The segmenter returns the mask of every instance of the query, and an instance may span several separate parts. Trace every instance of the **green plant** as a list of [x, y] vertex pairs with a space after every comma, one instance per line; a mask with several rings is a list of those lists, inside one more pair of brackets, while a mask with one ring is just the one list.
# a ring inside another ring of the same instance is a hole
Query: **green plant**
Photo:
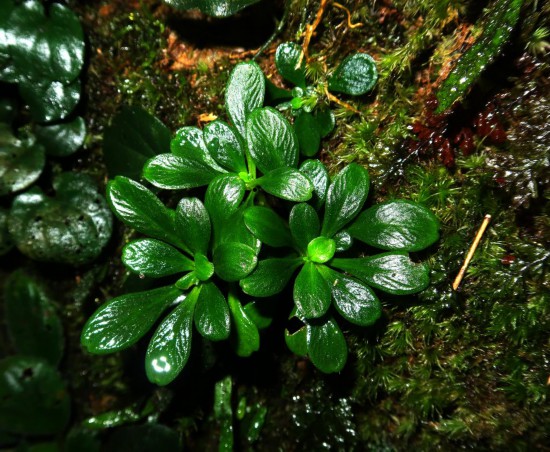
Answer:
[[163, 0], [168, 4], [176, 8], [185, 10], [190, 9], [198, 9], [204, 13], [216, 17], [226, 17], [234, 14], [240, 10], [259, 1], [260, 0]]

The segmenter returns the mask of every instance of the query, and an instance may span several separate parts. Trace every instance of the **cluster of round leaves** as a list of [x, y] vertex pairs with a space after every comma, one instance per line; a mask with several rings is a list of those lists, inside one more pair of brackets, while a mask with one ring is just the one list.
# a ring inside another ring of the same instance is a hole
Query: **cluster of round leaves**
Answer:
[[[412, 263], [406, 252], [425, 248], [438, 238], [438, 221], [423, 207], [405, 201], [393, 202], [366, 210], [351, 224], [363, 207], [368, 193], [369, 178], [365, 169], [355, 164], [349, 165], [330, 182], [326, 169], [319, 160], [307, 160], [299, 166], [299, 147], [294, 128], [277, 110], [263, 106], [266, 80], [256, 63], [240, 63], [232, 72], [226, 90], [226, 110], [232, 125], [217, 120], [201, 130], [190, 126], [180, 129], [170, 143], [171, 152], [153, 157], [144, 164], [143, 177], [157, 188], [177, 190], [207, 186], [203, 202], [197, 198], [182, 197], [175, 210], [165, 206], [151, 190], [127, 177], [118, 176], [108, 184], [107, 195], [111, 208], [121, 221], [146, 236], [128, 243], [123, 249], [122, 260], [129, 270], [144, 277], [173, 278], [171, 284], [148, 291], [121, 295], [102, 305], [87, 322], [82, 333], [82, 343], [92, 353], [109, 353], [129, 347], [146, 334], [169, 307], [174, 307], [159, 324], [150, 341], [145, 360], [148, 379], [160, 385], [168, 384], [180, 373], [189, 358], [193, 325], [203, 338], [215, 341], [230, 338], [238, 355], [247, 356], [259, 349], [259, 330], [269, 325], [270, 319], [263, 316], [261, 307], [266, 302], [252, 301], [251, 297], [269, 297], [282, 291], [300, 266], [294, 289], [295, 315], [304, 322], [304, 331], [287, 337], [290, 348], [309, 355], [314, 364], [325, 373], [339, 371], [346, 361], [347, 347], [333, 315], [331, 305], [347, 320], [363, 326], [373, 324], [381, 313], [380, 303], [371, 287], [398, 294], [409, 294], [423, 289], [428, 284], [428, 270], [425, 265]], [[336, 259], [334, 253], [350, 249], [353, 239], [393, 252], [360, 259]], [[271, 198], [296, 202], [288, 223], [266, 206]], [[259, 256], [262, 249], [269, 255], [269, 247], [290, 248], [284, 257]]]

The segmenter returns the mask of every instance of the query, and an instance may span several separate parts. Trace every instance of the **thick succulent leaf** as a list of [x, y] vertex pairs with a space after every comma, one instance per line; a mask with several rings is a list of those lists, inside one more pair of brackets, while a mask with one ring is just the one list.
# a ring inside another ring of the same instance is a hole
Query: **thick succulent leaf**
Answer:
[[168, 4], [176, 8], [185, 10], [190, 9], [199, 9], [204, 13], [216, 17], [226, 17], [234, 14], [240, 10], [259, 1], [260, 0], [163, 0]]
[[13, 240], [9, 234], [8, 225], [8, 221], [9, 211], [0, 207], [0, 256], [1, 256], [7, 253], [13, 248], [14, 244]]
[[135, 273], [140, 275], [157, 278], [194, 270], [194, 263], [179, 251], [171, 246], [158, 240], [145, 238], [136, 240], [126, 245], [122, 251], [122, 260], [125, 266]]
[[204, 132], [196, 127], [191, 127], [187, 126], [179, 129], [170, 143], [170, 151], [176, 156], [184, 158], [203, 162], [208, 166], [218, 171], [223, 172], [223, 171], [212, 157], [210, 154], [204, 138]]
[[318, 237], [309, 242], [307, 249], [307, 255], [310, 260], [314, 262], [323, 264], [331, 260], [333, 257], [336, 250], [336, 244], [334, 240], [324, 237]]
[[224, 122], [217, 120], [207, 125], [204, 129], [204, 139], [209, 153], [216, 162], [224, 168], [235, 173], [243, 172], [247, 172], [247, 168], [245, 160], [244, 147], [240, 138], [230, 126]]
[[371, 286], [386, 292], [397, 295], [406, 295], [416, 293], [426, 288], [429, 284], [429, 267], [425, 264], [412, 262], [407, 253], [394, 253], [390, 252], [368, 257], [351, 259], [335, 259], [331, 262], [331, 266], [343, 270]]
[[254, 62], [246, 62], [237, 64], [230, 75], [226, 89], [226, 93], [225, 97], [227, 113], [233, 125], [243, 138], [246, 136], [245, 130], [247, 119], [253, 110], [263, 105], [265, 93], [265, 77], [259, 66]]
[[67, 389], [59, 373], [45, 360], [34, 357], [12, 356], [0, 361], [0, 412], [0, 430], [14, 434], [38, 436], [45, 435], [52, 435], [62, 432], [69, 421], [71, 404]]
[[38, 142], [43, 145], [47, 154], [51, 156], [62, 157], [70, 155], [77, 151], [83, 145], [86, 134], [86, 125], [82, 117], [78, 117], [72, 121], [53, 125], [35, 126], [35, 132]]
[[321, 371], [325, 373], [332, 373], [341, 371], [346, 363], [348, 354], [346, 341], [341, 331], [336, 322], [333, 318], [329, 318], [316, 323], [307, 325], [307, 346], [308, 354], [313, 364]]
[[103, 197], [98, 193], [96, 184], [90, 177], [81, 173], [61, 173], [52, 182], [57, 195], [51, 198], [44, 195], [38, 188], [34, 188], [16, 197], [13, 202], [8, 223], [10, 233], [20, 251], [35, 260], [80, 265], [87, 263], [98, 257], [111, 236], [112, 228], [112, 215]]
[[346, 319], [352, 323], [362, 326], [369, 326], [375, 323], [381, 315], [382, 310], [380, 302], [372, 289], [363, 283], [323, 266], [319, 268], [320, 272], [330, 286], [332, 291], [332, 297], [337, 311]]
[[274, 314], [274, 306], [270, 304], [263, 302], [252, 301], [246, 304], [243, 308], [248, 318], [252, 320], [259, 330], [264, 329], [270, 326], [272, 322]]
[[290, 212], [289, 223], [291, 233], [295, 244], [302, 253], [305, 254], [309, 243], [314, 239], [319, 236], [320, 230], [320, 222], [317, 214], [314, 208], [308, 204], [304, 203], [301, 203], [294, 206]]
[[118, 175], [114, 180], [109, 182], [107, 189], [107, 198], [112, 209], [119, 219], [127, 225], [141, 233], [170, 243], [188, 251], [187, 247], [175, 232], [175, 213], [169, 209], [146, 187], [128, 178]]
[[230, 321], [229, 308], [224, 296], [218, 288], [212, 281], [205, 284], [202, 284], [195, 309], [194, 319], [197, 330], [205, 338], [213, 341], [217, 341], [227, 339], [230, 333]]
[[366, 170], [362, 167], [353, 163], [343, 169], [333, 180], [327, 192], [325, 211], [321, 234], [327, 237], [331, 237], [338, 232], [355, 217], [362, 208], [367, 198], [369, 187], [369, 176]]
[[295, 118], [294, 127], [298, 141], [301, 154], [307, 157], [313, 157], [319, 150], [321, 139], [321, 129], [317, 121], [311, 113], [303, 112]]
[[246, 208], [244, 215], [245, 224], [250, 230], [261, 242], [274, 247], [292, 246], [292, 238], [288, 226], [284, 220], [270, 208], [257, 206]]
[[147, 161], [143, 169], [143, 177], [152, 184], [159, 188], [176, 190], [194, 188], [207, 185], [221, 172], [216, 169], [212, 168], [210, 164], [199, 158], [189, 156], [185, 157], [178, 156], [171, 154], [161, 154]]
[[249, 151], [254, 161], [260, 170], [265, 174], [282, 167], [297, 167], [299, 155], [298, 143], [295, 132], [289, 122], [277, 111], [269, 107], [255, 109], [249, 116], [246, 123], [246, 135]]
[[126, 294], [115, 298], [100, 306], [84, 326], [81, 338], [81, 343], [90, 353], [103, 354], [115, 352], [133, 345], [150, 329], [165, 309], [180, 297], [184, 297], [179, 289], [172, 286], [167, 286], [143, 292]]
[[329, 178], [328, 173], [324, 165], [318, 160], [305, 160], [300, 167], [300, 172], [308, 177], [314, 188], [310, 203], [315, 209], [319, 210], [325, 202], [328, 188], [329, 186]]
[[324, 138], [330, 134], [335, 126], [335, 117], [333, 112], [328, 108], [323, 109], [317, 109], [314, 114], [314, 117], [316, 121], [322, 138]]
[[371, 90], [374, 86], [378, 78], [378, 74], [375, 62], [370, 55], [363, 53], [359, 53], [348, 56], [344, 59], [329, 79], [329, 83], [328, 87], [330, 91], [334, 91], [356, 96], [364, 94]]
[[306, 74], [305, 60], [302, 49], [298, 44], [291, 42], [286, 42], [279, 45], [276, 51], [275, 58], [276, 67], [278, 71], [284, 79], [300, 87], [305, 88], [306, 82], [305, 78]]
[[211, 229], [210, 217], [203, 203], [198, 198], [182, 198], [179, 203], [176, 209], [176, 213], [175, 224], [178, 234], [181, 239], [193, 253], [200, 253], [204, 255], [208, 255], [208, 246], [210, 241]]
[[216, 274], [222, 279], [229, 282], [239, 281], [251, 273], [255, 268], [257, 264], [257, 251], [246, 244], [235, 242], [228, 242], [220, 244], [215, 250], [213, 260]]
[[285, 288], [295, 271], [303, 262], [300, 258], [273, 258], [259, 261], [255, 270], [251, 275], [240, 281], [241, 287], [246, 294], [259, 297], [266, 297], [277, 294]]
[[237, 242], [248, 246], [254, 250], [258, 254], [261, 247], [261, 243], [247, 227], [244, 218], [244, 213], [248, 204], [243, 204], [229, 219], [227, 224], [221, 229], [220, 239], [219, 244]]
[[306, 357], [308, 352], [307, 343], [307, 327], [304, 325], [303, 327], [296, 331], [292, 333], [287, 329], [285, 329], [285, 342], [290, 351], [299, 356]]
[[103, 147], [103, 154], [108, 173], [110, 178], [120, 175], [135, 179], [141, 178], [143, 167], [148, 160], [159, 154], [167, 152], [170, 148], [171, 133], [169, 129], [157, 118], [141, 108], [133, 106], [134, 107], [124, 107], [113, 119], [111, 123], [104, 132]]
[[10, 15], [4, 37], [8, 41], [4, 43], [19, 80], [23, 78], [67, 82], [73, 81], [79, 74], [83, 65], [84, 57], [84, 41], [83, 30], [77, 17], [70, 9], [59, 3], [53, 3], [46, 14], [40, 1], [34, 0], [27, 0], [13, 10]]
[[313, 186], [309, 179], [296, 169], [287, 167], [282, 167], [269, 172], [257, 180], [257, 184], [266, 192], [285, 200], [298, 202], [307, 201], [311, 199], [313, 191]]
[[188, 290], [192, 287], [199, 284], [200, 282], [195, 271], [188, 273], [182, 277], [177, 281], [176, 280], [175, 286], [179, 289], [183, 291], [187, 291]]
[[248, 357], [254, 352], [259, 350], [260, 344], [260, 337], [258, 328], [249, 316], [238, 299], [230, 293], [228, 299], [229, 306], [231, 314], [233, 328], [232, 343], [238, 356], [244, 357]]
[[42, 358], [54, 366], [58, 364], [62, 356], [64, 348], [64, 340], [62, 323], [55, 310], [53, 303], [41, 287], [31, 278], [20, 271], [16, 271], [7, 279], [4, 288], [5, 320], [17, 353], [22, 355]]
[[32, 119], [37, 122], [41, 123], [59, 121], [67, 117], [74, 109], [80, 100], [81, 84], [79, 79], [77, 79], [68, 84], [64, 84], [58, 81], [46, 82], [24, 81], [19, 84], [19, 91], [21, 96], [30, 109]]
[[177, 377], [187, 363], [191, 350], [193, 317], [199, 291], [196, 287], [187, 297], [181, 296], [180, 304], [164, 319], [155, 332], [148, 346], [145, 361], [145, 367], [147, 376], [150, 381], [159, 385], [167, 385]]
[[200, 253], [196, 253], [194, 256], [194, 262], [195, 268], [194, 273], [197, 278], [201, 281], [207, 281], [211, 278], [214, 273], [214, 266], [209, 260], [206, 256]]
[[332, 237], [335, 242], [336, 246], [336, 252], [341, 252], [349, 250], [353, 244], [353, 239], [350, 234], [346, 231], [341, 231]]
[[350, 227], [348, 231], [353, 237], [371, 246], [382, 249], [389, 250], [419, 251], [433, 244], [439, 237], [439, 222], [436, 216], [426, 208], [413, 202], [402, 200], [395, 200], [376, 205], [364, 211]]
[[331, 300], [331, 290], [329, 286], [317, 269], [316, 264], [308, 261], [302, 268], [297, 277], [294, 284], [294, 301], [299, 313], [301, 317], [308, 319], [321, 317], [326, 313], [330, 306]]
[[34, 138], [30, 138], [19, 139], [13, 135], [9, 127], [5, 124], [0, 124], [0, 196], [18, 191], [26, 188], [36, 181], [42, 172], [45, 162], [45, 154], [43, 146], [35, 142]]

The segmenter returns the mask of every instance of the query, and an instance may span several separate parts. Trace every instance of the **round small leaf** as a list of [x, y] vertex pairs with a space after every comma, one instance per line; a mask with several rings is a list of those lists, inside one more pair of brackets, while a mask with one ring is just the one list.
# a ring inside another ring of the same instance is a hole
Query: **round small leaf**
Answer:
[[311, 262], [307, 262], [300, 271], [295, 281], [294, 288], [294, 301], [300, 315], [307, 319], [320, 317], [324, 315], [330, 306], [331, 298], [331, 290], [329, 286], [317, 269], [315, 264]]
[[301, 259], [293, 258], [273, 258], [259, 261], [257, 266], [254, 272], [240, 282], [241, 287], [245, 293], [252, 296], [267, 297], [279, 293], [286, 287], [294, 272], [303, 262]]
[[68, 84], [64, 84], [58, 81], [48, 82], [44, 82], [24, 81], [19, 84], [19, 91], [23, 99], [30, 109], [33, 120], [41, 123], [58, 121], [64, 119], [74, 110], [80, 99], [81, 86], [79, 78]]
[[269, 172], [257, 180], [257, 184], [266, 192], [283, 199], [296, 202], [307, 201], [312, 198], [313, 186], [309, 179], [296, 169], [286, 167], [282, 167]]
[[307, 254], [310, 260], [317, 263], [325, 263], [332, 259], [336, 250], [336, 245], [334, 240], [323, 237], [318, 237], [309, 242], [307, 249]]
[[224, 296], [213, 282], [209, 282], [205, 284], [202, 284], [195, 309], [194, 317], [196, 328], [203, 337], [213, 341], [220, 341], [228, 338], [230, 333], [230, 321], [229, 308]]
[[245, 244], [233, 242], [228, 242], [222, 244], [215, 249], [213, 260], [216, 274], [222, 279], [229, 282], [239, 281], [247, 276], [253, 271], [257, 264], [257, 251]]
[[286, 42], [279, 45], [276, 51], [275, 58], [277, 69], [283, 78], [300, 87], [304, 88], [306, 84], [305, 78], [306, 74], [305, 59], [302, 48], [298, 44], [290, 42]]
[[364, 94], [372, 89], [377, 81], [378, 75], [375, 62], [370, 55], [363, 53], [357, 53], [346, 57], [338, 67], [330, 78], [328, 87], [330, 91], [334, 91], [356, 96]]
[[292, 238], [288, 227], [284, 220], [271, 209], [266, 207], [254, 206], [245, 210], [244, 215], [245, 224], [250, 230], [261, 242], [273, 247], [292, 246]]
[[72, 121], [54, 125], [36, 126], [35, 131], [38, 142], [44, 146], [47, 154], [51, 156], [62, 157], [70, 155], [77, 151], [83, 145], [86, 134], [86, 126], [83, 117], [78, 117]]
[[330, 318], [318, 323], [307, 325], [307, 346], [308, 354], [313, 364], [321, 371], [325, 373], [332, 373], [341, 371], [346, 363], [348, 354], [346, 341], [340, 329], [334, 319]]

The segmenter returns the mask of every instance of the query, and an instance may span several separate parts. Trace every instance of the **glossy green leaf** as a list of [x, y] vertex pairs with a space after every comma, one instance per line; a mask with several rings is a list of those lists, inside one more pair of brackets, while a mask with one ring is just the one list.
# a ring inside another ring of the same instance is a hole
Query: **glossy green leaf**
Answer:
[[317, 269], [316, 264], [308, 261], [302, 268], [295, 280], [294, 287], [294, 301], [300, 315], [307, 319], [320, 317], [324, 315], [330, 307], [331, 299], [331, 290], [329, 286]]
[[257, 254], [256, 250], [245, 244], [236, 242], [228, 242], [220, 244], [215, 250], [213, 260], [216, 274], [222, 279], [229, 282], [239, 281], [251, 273], [257, 265]]
[[13, 202], [8, 223], [10, 233], [20, 251], [35, 260], [63, 263], [73, 265], [82, 265], [90, 262], [99, 256], [111, 236], [112, 228], [112, 215], [104, 199], [97, 191], [97, 186], [91, 177], [81, 173], [61, 173], [52, 181], [56, 193], [55, 197], [46, 197], [37, 186], [16, 197]]
[[163, 0], [168, 4], [176, 8], [185, 10], [190, 9], [199, 9], [204, 13], [216, 17], [226, 17], [234, 14], [240, 10], [259, 1], [260, 0]]
[[194, 257], [195, 269], [194, 273], [197, 278], [201, 281], [207, 281], [211, 278], [214, 273], [214, 266], [209, 260], [206, 256], [200, 253], [196, 253]]
[[324, 138], [331, 133], [335, 126], [335, 118], [334, 114], [330, 108], [326, 108], [324, 109], [317, 109], [313, 115], [317, 123], [321, 137]]
[[8, 225], [8, 219], [9, 211], [0, 207], [0, 256], [1, 256], [7, 253], [12, 249], [14, 245], [13, 240], [9, 234]]
[[406, 253], [393, 253], [391, 252], [362, 258], [350, 259], [334, 259], [330, 264], [335, 267], [343, 270], [361, 280], [371, 286], [386, 292], [397, 295], [406, 295], [416, 293], [426, 288], [429, 284], [429, 267], [425, 264], [412, 262]]
[[233, 345], [238, 356], [244, 357], [248, 357], [254, 352], [259, 350], [260, 346], [260, 338], [258, 328], [248, 315], [247, 313], [238, 299], [230, 293], [228, 299], [229, 306], [231, 313], [234, 334], [233, 337]]
[[58, 81], [48, 82], [36, 82], [26, 81], [19, 84], [19, 91], [21, 96], [30, 109], [31, 115], [33, 120], [41, 123], [58, 121], [64, 119], [74, 110], [80, 99], [81, 87], [80, 79], [77, 79], [68, 84], [64, 84]]
[[33, 357], [13, 356], [0, 361], [0, 412], [0, 430], [18, 435], [53, 435], [62, 432], [70, 419], [70, 400], [66, 387], [57, 371], [43, 359]]
[[216, 383], [214, 393], [214, 416], [217, 421], [219, 430], [219, 435], [218, 452], [232, 452], [234, 449], [233, 426], [232, 392], [232, 380], [231, 376], [227, 376]]
[[277, 111], [269, 107], [257, 109], [249, 115], [246, 125], [246, 135], [249, 151], [254, 161], [260, 170], [265, 174], [282, 167], [297, 167], [299, 154], [298, 144], [295, 132], [289, 122]]
[[328, 87], [330, 91], [334, 91], [356, 96], [364, 94], [371, 90], [374, 86], [378, 78], [378, 74], [375, 62], [370, 55], [363, 53], [356, 53], [345, 58], [337, 68], [329, 79]]
[[308, 204], [304, 203], [301, 203], [294, 206], [290, 212], [289, 223], [290, 229], [294, 242], [301, 252], [305, 254], [309, 243], [315, 238], [319, 236], [320, 230], [320, 222], [317, 214], [314, 208]]
[[243, 172], [247, 172], [247, 168], [244, 154], [243, 145], [240, 139], [232, 128], [224, 122], [217, 120], [207, 125], [204, 129], [204, 139], [208, 150], [210, 154], [218, 164], [228, 170], [236, 173]]
[[194, 271], [188, 273], [182, 277], [177, 281], [176, 280], [175, 286], [179, 289], [183, 291], [185, 291], [189, 290], [192, 286], [197, 285], [201, 282], [200, 281], [197, 276], [197, 275]]
[[202, 284], [195, 309], [194, 319], [197, 330], [204, 337], [213, 341], [220, 341], [228, 338], [230, 333], [230, 319], [228, 303], [225, 298], [216, 285], [212, 282]]
[[259, 261], [255, 270], [251, 275], [240, 281], [241, 287], [246, 294], [259, 297], [267, 297], [281, 292], [286, 286], [297, 268], [301, 265], [303, 261], [297, 258], [273, 258]]
[[333, 236], [333, 240], [335, 241], [336, 247], [336, 252], [341, 252], [346, 251], [352, 247], [353, 243], [353, 239], [350, 234], [346, 231], [341, 231]]
[[8, 329], [17, 353], [22, 355], [39, 357], [44, 359], [54, 366], [58, 364], [63, 354], [64, 346], [63, 327], [52, 302], [42, 288], [31, 278], [19, 270], [10, 275], [6, 281], [4, 289], [5, 318]]
[[380, 302], [372, 289], [365, 284], [326, 267], [320, 267], [319, 270], [331, 288], [334, 305], [340, 314], [346, 319], [352, 323], [362, 326], [369, 326], [375, 323], [381, 315], [382, 310]]
[[332, 259], [336, 250], [336, 245], [334, 240], [324, 237], [318, 237], [309, 242], [307, 249], [307, 255], [309, 259], [313, 262], [320, 263], [326, 263]]
[[333, 180], [327, 192], [325, 211], [321, 234], [327, 237], [331, 237], [338, 232], [356, 216], [362, 208], [367, 198], [369, 187], [369, 176], [366, 170], [362, 167], [353, 163], [343, 169]]
[[306, 82], [305, 76], [306, 76], [305, 58], [302, 49], [298, 44], [290, 42], [286, 42], [279, 45], [276, 51], [275, 58], [276, 68], [283, 78], [300, 87], [305, 88]]
[[176, 233], [175, 226], [175, 213], [169, 209], [146, 187], [132, 180], [122, 176], [118, 176], [107, 184], [107, 199], [113, 211], [122, 222], [145, 235], [168, 242], [181, 248], [187, 250], [186, 246]]
[[332, 373], [341, 371], [346, 363], [348, 354], [346, 341], [339, 327], [334, 319], [330, 318], [318, 323], [307, 325], [307, 346], [308, 354], [313, 364], [321, 371], [325, 373]]
[[285, 342], [290, 351], [299, 356], [306, 357], [308, 352], [307, 345], [307, 327], [305, 324], [303, 327], [292, 333], [287, 329], [285, 329]]
[[311, 113], [303, 112], [295, 118], [294, 127], [298, 141], [301, 154], [307, 157], [314, 156], [319, 151], [321, 139], [321, 129], [317, 121]]
[[110, 125], [105, 129], [103, 143], [103, 155], [109, 176], [111, 179], [118, 175], [125, 176], [136, 180], [141, 178], [143, 166], [151, 158], [159, 154], [166, 153], [170, 148], [171, 133], [169, 129], [157, 118], [140, 107], [133, 106], [123, 108], [113, 119]]
[[305, 160], [300, 167], [300, 172], [308, 177], [314, 188], [310, 203], [315, 209], [319, 210], [325, 201], [329, 184], [329, 178], [328, 173], [324, 165], [318, 160]]
[[77, 151], [83, 145], [86, 134], [86, 125], [82, 117], [78, 117], [72, 121], [53, 125], [35, 126], [35, 133], [38, 141], [45, 149], [47, 154], [51, 156], [62, 157], [70, 155]]
[[254, 250], [258, 254], [261, 247], [261, 243], [246, 226], [244, 218], [244, 213], [247, 207], [247, 204], [243, 204], [229, 219], [227, 224], [222, 227], [221, 234], [221, 238], [220, 243], [230, 243], [237, 242], [248, 246]]
[[210, 217], [203, 203], [198, 198], [182, 198], [178, 204], [176, 211], [175, 224], [178, 235], [192, 253], [200, 253], [204, 255], [208, 254], [208, 246], [210, 241], [211, 229]]
[[145, 361], [145, 368], [148, 379], [153, 383], [163, 386], [168, 384], [176, 378], [182, 370], [187, 362], [191, 351], [193, 318], [199, 292], [199, 288], [195, 288], [187, 297], [180, 294], [180, 304], [164, 319], [155, 332], [148, 346]]
[[246, 304], [243, 308], [248, 318], [253, 321], [259, 330], [265, 329], [271, 325], [274, 316], [273, 309], [273, 305], [266, 304], [265, 302], [252, 301], [252, 302]]
[[119, 351], [134, 344], [151, 328], [163, 311], [180, 297], [184, 297], [179, 289], [172, 286], [167, 286], [143, 292], [126, 294], [108, 301], [98, 308], [85, 324], [81, 338], [81, 343], [90, 353], [103, 354]]
[[0, 196], [18, 191], [26, 188], [36, 181], [42, 172], [45, 162], [45, 154], [43, 146], [36, 142], [34, 138], [30, 137], [19, 139], [13, 135], [8, 125], [4, 124], [0, 124]]
[[245, 224], [250, 230], [261, 242], [273, 247], [288, 247], [292, 245], [292, 238], [288, 226], [284, 220], [270, 208], [257, 206], [247, 208], [244, 214]]
[[439, 222], [436, 216], [426, 208], [413, 202], [402, 200], [394, 200], [376, 205], [364, 211], [348, 229], [349, 233], [355, 238], [371, 246], [387, 250], [419, 251], [433, 244], [439, 237]]
[[237, 64], [231, 73], [227, 84], [225, 98], [225, 103], [228, 115], [233, 125], [243, 138], [246, 136], [245, 126], [248, 118], [253, 110], [262, 106], [265, 94], [265, 79], [263, 73], [258, 65], [254, 62], [246, 62]]
[[257, 180], [257, 184], [265, 191], [277, 197], [290, 201], [300, 202], [310, 200], [313, 192], [313, 186], [309, 179], [296, 169], [284, 167], [273, 170]]
[[166, 243], [153, 239], [146, 239], [141, 239], [135, 240], [125, 246], [122, 251], [122, 260], [125, 266], [135, 273], [140, 275], [157, 278], [194, 270], [194, 263], [179, 251]]

